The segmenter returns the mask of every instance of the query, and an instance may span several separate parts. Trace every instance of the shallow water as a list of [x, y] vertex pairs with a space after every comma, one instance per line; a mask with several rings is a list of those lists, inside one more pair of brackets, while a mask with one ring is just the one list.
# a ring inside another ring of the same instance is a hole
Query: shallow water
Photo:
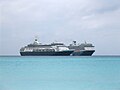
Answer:
[[66, 57], [62, 57], [56, 56], [58, 57], [0, 57], [0, 90], [120, 90], [120, 57], [76, 57], [70, 56]]

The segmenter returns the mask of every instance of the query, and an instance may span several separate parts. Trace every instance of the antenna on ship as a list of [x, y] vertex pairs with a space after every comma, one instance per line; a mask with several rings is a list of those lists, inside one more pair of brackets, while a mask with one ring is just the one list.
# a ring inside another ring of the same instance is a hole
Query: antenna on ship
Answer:
[[35, 41], [38, 41], [38, 36], [36, 34], [35, 39]]
[[34, 44], [37, 45], [41, 44], [38, 42], [38, 36], [36, 34]]

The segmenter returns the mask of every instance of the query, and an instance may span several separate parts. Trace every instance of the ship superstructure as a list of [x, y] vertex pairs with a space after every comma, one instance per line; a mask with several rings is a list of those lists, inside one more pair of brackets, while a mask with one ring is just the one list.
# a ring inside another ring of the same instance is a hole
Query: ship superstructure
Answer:
[[43, 44], [39, 43], [37, 39], [35, 39], [34, 43], [33, 43], [21, 48], [20, 51], [21, 56], [68, 56], [75, 50], [71, 50], [66, 46], [62, 43], [57, 43], [59, 42], [55, 43], [47, 44]]
[[95, 50], [94, 46], [90, 43], [84, 42], [86, 43], [77, 44], [76, 41], [72, 41], [74, 42], [67, 47], [71, 50], [74, 50], [74, 52], [70, 55], [75, 56], [91, 56], [95, 51]]

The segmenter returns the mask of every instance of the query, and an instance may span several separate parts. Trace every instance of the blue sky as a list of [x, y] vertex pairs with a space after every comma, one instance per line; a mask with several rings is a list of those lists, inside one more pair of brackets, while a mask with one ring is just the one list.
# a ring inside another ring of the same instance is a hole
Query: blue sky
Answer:
[[119, 41], [120, 35], [120, 0], [0, 0], [0, 24], [0, 55], [19, 55], [19, 50], [22, 46], [26, 45], [34, 40], [34, 38], [36, 35], [39, 37], [39, 41], [43, 43], [50, 43], [56, 40], [64, 42], [65, 44], [69, 44], [74, 40], [75, 40], [80, 43], [86, 41], [94, 44], [95, 46], [96, 51], [94, 55], [119, 55], [120, 53], [120, 39]]

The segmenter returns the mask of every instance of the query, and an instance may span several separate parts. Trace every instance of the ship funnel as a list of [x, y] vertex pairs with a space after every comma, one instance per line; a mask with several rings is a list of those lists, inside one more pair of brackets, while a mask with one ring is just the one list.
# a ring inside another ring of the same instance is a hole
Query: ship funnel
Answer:
[[35, 40], [33, 44], [35, 45], [39, 45], [41, 43], [39, 43], [37, 38], [39, 37], [35, 36]]
[[73, 41], [73, 45], [76, 45], [76, 41]]
[[38, 41], [36, 38], [35, 41]]

